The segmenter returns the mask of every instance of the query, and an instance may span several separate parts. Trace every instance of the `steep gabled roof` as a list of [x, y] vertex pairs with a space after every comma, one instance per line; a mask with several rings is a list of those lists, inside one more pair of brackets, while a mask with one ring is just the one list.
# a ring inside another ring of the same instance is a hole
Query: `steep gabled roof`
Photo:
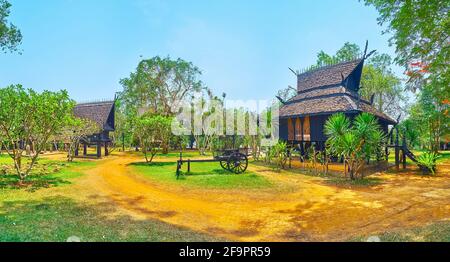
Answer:
[[349, 95], [350, 96], [356, 96], [357, 98], [358, 94], [357, 93], [351, 90], [347, 89], [343, 86], [329, 86], [325, 88], [314, 88], [305, 92], [302, 92], [298, 94], [286, 102], [291, 103], [315, 97], [318, 97], [331, 96], [335, 94], [340, 94], [344, 93]]
[[114, 101], [105, 101], [103, 102], [81, 103], [76, 105], [74, 108], [74, 115], [77, 117], [87, 119], [92, 121], [96, 123], [106, 131], [114, 131], [114, 124], [110, 124], [108, 120], [110, 116], [113, 112], [114, 106]]
[[[336, 93], [318, 95], [290, 101], [281, 107], [279, 114], [281, 118], [298, 116], [300, 117], [308, 115], [318, 115], [331, 114], [339, 112], [351, 113], [368, 112], [389, 123], [390, 124], [394, 124], [397, 122], [389, 116], [375, 109], [368, 101], [359, 98], [351, 93], [343, 91], [345, 92], [334, 92]], [[333, 89], [336, 91], [344, 87]]]
[[339, 112], [351, 113], [368, 112], [391, 124], [397, 123], [392, 118], [374, 108], [371, 103], [361, 98], [358, 93], [364, 59], [362, 58], [322, 67], [297, 75], [298, 84], [297, 88], [298, 94], [285, 103], [280, 109], [280, 117], [283, 118], [295, 116], [318, 115], [331, 114]]
[[362, 58], [349, 61], [343, 62], [336, 64], [322, 67], [312, 70], [308, 71], [297, 76], [297, 88], [299, 92], [306, 91], [314, 88], [328, 86], [336, 85], [340, 85], [344, 79], [348, 77], [353, 71], [363, 60]]

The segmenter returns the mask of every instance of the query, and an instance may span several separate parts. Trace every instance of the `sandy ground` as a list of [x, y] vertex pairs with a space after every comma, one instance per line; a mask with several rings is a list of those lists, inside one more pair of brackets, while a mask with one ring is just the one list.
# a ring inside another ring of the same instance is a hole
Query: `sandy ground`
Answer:
[[[450, 220], [450, 166], [443, 166], [439, 175], [427, 177], [405, 173], [393, 175], [382, 174], [378, 175], [382, 182], [377, 186], [345, 188], [328, 185], [322, 178], [285, 172], [277, 173], [266, 167], [250, 165], [249, 169], [266, 177], [277, 185], [273, 190], [195, 189], [156, 182], [135, 174], [127, 164], [142, 161], [140, 156], [116, 154], [99, 161], [99, 165], [87, 171], [87, 175], [80, 178], [76, 186], [83, 190], [78, 193], [94, 198], [101, 197], [110, 199], [122, 210], [138, 219], [154, 218], [201, 232], [238, 241], [340, 241], [363, 235], [373, 234], [408, 227], [423, 226], [436, 221]], [[168, 159], [159, 159], [155, 161], [164, 161]]]

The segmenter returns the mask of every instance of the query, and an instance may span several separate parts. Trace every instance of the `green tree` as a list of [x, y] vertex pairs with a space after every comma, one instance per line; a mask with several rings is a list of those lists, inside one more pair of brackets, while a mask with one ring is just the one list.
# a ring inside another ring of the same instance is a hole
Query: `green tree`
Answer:
[[411, 107], [409, 120], [413, 122], [420, 135], [419, 139], [422, 146], [432, 151], [437, 151], [440, 143], [449, 132], [448, 99], [450, 92], [450, 73], [449, 69], [450, 57], [450, 48], [448, 40], [450, 36], [450, 0], [411, 0], [407, 1], [393, 0], [365, 0], [366, 5], [374, 6], [380, 14], [378, 21], [380, 25], [387, 25], [386, 33], [391, 33], [390, 43], [395, 45], [397, 57], [395, 61], [406, 69], [406, 73], [408, 77], [407, 86], [412, 91], [419, 90], [416, 103]]
[[391, 68], [392, 60], [390, 56], [386, 54], [377, 54], [368, 60], [368, 64], [364, 67], [362, 76], [360, 93], [363, 98], [369, 100], [374, 96], [374, 106], [380, 111], [392, 116], [398, 116], [404, 109], [404, 103], [407, 98], [403, 95], [404, 91], [401, 80], [394, 74]]
[[445, 93], [445, 87], [441, 86], [433, 87], [431, 85], [427, 85], [421, 91], [415, 104], [411, 107], [408, 120], [412, 122], [420, 135], [419, 139], [422, 146], [430, 151], [437, 152], [439, 149], [441, 142], [446, 142], [444, 137], [450, 133], [450, 118], [448, 115], [449, 102], [448, 104], [448, 93]]
[[421, 135], [419, 126], [410, 117], [406, 119], [399, 123], [400, 124], [396, 127], [401, 131], [401, 135], [406, 137], [405, 138], [408, 146], [412, 148], [416, 147], [421, 145], [420, 137]]
[[12, 24], [8, 22], [7, 18], [9, 17], [11, 4], [5, 0], [0, 0], [0, 49], [4, 52], [13, 52], [17, 51], [17, 47], [21, 44], [22, 36], [20, 31], [17, 27]]
[[171, 135], [171, 126], [172, 118], [159, 115], [143, 115], [137, 119], [136, 123], [136, 127], [134, 130], [134, 137], [138, 140], [147, 163], [148, 162], [152, 162], [153, 158], [157, 153], [158, 149], [162, 147], [163, 153], [167, 153], [168, 149], [163, 146], [167, 145]]
[[57, 140], [66, 142], [69, 146], [67, 148], [67, 158], [68, 162], [72, 162], [75, 156], [75, 151], [79, 146], [80, 143], [83, 139], [86, 140], [90, 134], [99, 133], [100, 127], [96, 123], [87, 119], [75, 118], [68, 119], [67, 125], [63, 129], [59, 135], [57, 136]]
[[[373, 95], [374, 97], [374, 106], [380, 111], [393, 116], [397, 115], [404, 110], [403, 105], [407, 98], [403, 94], [403, 90], [400, 78], [397, 77], [393, 72], [391, 68], [392, 64], [392, 60], [390, 56], [386, 54], [379, 54], [375, 53], [365, 64], [362, 75], [360, 93], [363, 98], [370, 100]], [[351, 60], [361, 56], [361, 50], [359, 46], [353, 43], [346, 42], [343, 47], [338, 50], [335, 55], [330, 55], [322, 51], [318, 52], [316, 67], [322, 66], [339, 62]]]
[[141, 114], [147, 112], [153, 114], [160, 114], [166, 116], [172, 116], [175, 112], [172, 111], [179, 102], [190, 98], [193, 93], [206, 89], [198, 78], [201, 74], [200, 70], [190, 62], [181, 59], [173, 60], [169, 57], [163, 58], [157, 56], [150, 59], [143, 60], [139, 63], [135, 72], [132, 72], [128, 78], [121, 79], [120, 82], [124, 88], [119, 97], [122, 101], [123, 105], [131, 112]]
[[[177, 112], [174, 111], [178, 104], [191, 98], [196, 91], [208, 90], [199, 79], [201, 73], [200, 69], [191, 63], [181, 59], [174, 60], [169, 57], [163, 58], [156, 56], [152, 58], [140, 61], [135, 71], [131, 73], [128, 77], [120, 80], [123, 90], [118, 97], [118, 101], [117, 112], [119, 117], [117, 122], [118, 130], [117, 135], [121, 136], [120, 131], [129, 143], [137, 142], [134, 135], [137, 121], [142, 114], [156, 115], [161, 115], [167, 117], [174, 116]], [[168, 151], [169, 141], [164, 141], [168, 143], [162, 146]]]
[[366, 161], [380, 153], [383, 140], [384, 140], [384, 134], [376, 119], [373, 115], [366, 113], [361, 113], [354, 119], [353, 123], [342, 113], [332, 115], [326, 122], [324, 131], [328, 138], [326, 142], [327, 148], [327, 152], [344, 159], [345, 167], [345, 172], [349, 171], [351, 180], [357, 178], [359, 173], [363, 178], [363, 172]]
[[344, 43], [343, 47], [338, 50], [335, 55], [331, 55], [327, 54], [323, 51], [320, 51], [317, 55], [317, 66], [322, 66], [342, 61], [348, 61], [356, 58], [360, 56], [361, 56], [361, 51], [359, 46], [353, 43], [345, 42], [347, 43]]
[[[191, 123], [192, 131], [192, 136], [195, 141], [196, 147], [201, 155], [205, 155], [207, 150], [211, 149], [215, 146], [218, 146], [217, 141], [213, 144], [219, 134], [216, 133], [216, 127], [218, 127], [218, 121], [222, 119], [210, 119], [212, 120], [209, 124], [206, 119], [212, 118], [214, 115], [219, 116], [220, 112], [217, 115], [215, 110], [220, 109], [213, 106], [212, 102], [220, 102], [219, 100], [215, 100], [211, 97], [211, 93], [208, 93], [206, 98], [202, 97], [196, 100], [192, 105], [193, 106]], [[193, 122], [196, 118], [197, 123]]]
[[286, 87], [288, 88], [278, 90], [277, 95], [280, 98], [284, 101], [287, 101], [292, 98], [296, 96], [297, 94], [297, 89], [294, 88], [290, 86]]
[[116, 100], [115, 125], [115, 131], [111, 134], [111, 138], [116, 142], [116, 146], [126, 148], [132, 146], [133, 142], [133, 130], [134, 130], [136, 114], [129, 111], [123, 104], [121, 99]]
[[[8, 153], [13, 160], [15, 169], [22, 183], [30, 173], [40, 153], [45, 149], [50, 137], [54, 136], [59, 133], [68, 123], [72, 119], [75, 102], [71, 100], [65, 90], [57, 92], [45, 91], [41, 93], [37, 93], [31, 89], [24, 89], [22, 86], [18, 85], [0, 89], [0, 129], [0, 136]], [[24, 149], [25, 150], [28, 145], [32, 146], [34, 153], [27, 165], [22, 162]]]
[[[409, 82], [409, 87], [413, 90], [424, 87], [424, 80], [429, 80], [435, 82], [434, 86], [446, 86], [448, 91], [450, 87], [450, 74], [449, 70], [450, 52], [449, 44], [450, 30], [450, 1], [446, 0], [365, 0], [366, 5], [371, 5], [375, 7], [379, 13], [378, 21], [380, 25], [387, 25], [386, 33], [391, 33], [390, 44], [395, 45], [397, 54], [396, 61], [398, 64], [403, 66], [408, 70]], [[413, 65], [418, 63], [422, 65], [417, 71], [410, 71], [409, 68]]]

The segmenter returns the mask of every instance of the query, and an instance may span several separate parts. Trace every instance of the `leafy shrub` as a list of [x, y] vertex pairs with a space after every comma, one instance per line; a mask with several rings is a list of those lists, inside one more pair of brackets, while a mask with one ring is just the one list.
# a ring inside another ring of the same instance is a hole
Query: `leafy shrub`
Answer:
[[355, 179], [359, 173], [362, 179], [365, 162], [372, 157], [378, 155], [381, 150], [382, 142], [385, 138], [384, 134], [377, 120], [373, 115], [366, 113], [360, 113], [352, 122], [344, 113], [338, 113], [331, 116], [326, 122], [324, 127], [324, 131], [328, 138], [326, 142], [328, 152], [333, 155], [344, 159], [344, 171], [347, 175], [347, 168], [349, 171], [351, 179]]
[[417, 158], [417, 160], [419, 165], [423, 172], [430, 172], [433, 174], [435, 173], [436, 167], [436, 163], [438, 156], [436, 153], [432, 152], [426, 152], [422, 154]]
[[272, 147], [270, 151], [270, 155], [275, 159], [277, 168], [279, 169], [283, 169], [285, 168], [288, 157], [287, 145], [286, 142], [280, 141], [277, 144]]

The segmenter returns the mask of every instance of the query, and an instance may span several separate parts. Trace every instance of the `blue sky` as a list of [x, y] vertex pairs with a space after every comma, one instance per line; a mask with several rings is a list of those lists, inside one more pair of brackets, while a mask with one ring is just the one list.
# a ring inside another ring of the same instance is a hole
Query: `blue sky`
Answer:
[[253, 0], [189, 0], [94, 0], [43, 0], [39, 1], [19, 0], [10, 0], [12, 7], [10, 21], [20, 28], [24, 36], [22, 46], [23, 54], [0, 54], [0, 86], [19, 84], [38, 90], [53, 90], [66, 89], [76, 101], [87, 101], [113, 98], [115, 92], [122, 89], [118, 81], [135, 69], [140, 59], [158, 55], [184, 59], [192, 62], [204, 72], [200, 79], [218, 94], [225, 92], [230, 99], [271, 99], [277, 90], [295, 84], [295, 77], [287, 68], [300, 69], [314, 63], [320, 49], [332, 54], [347, 41], [362, 45], [369, 39], [369, 48], [394, 55], [394, 48], [388, 46], [388, 36], [381, 34], [382, 28], [376, 23], [377, 11], [356, 0], [318, 0], [314, 1], [300, 0], [285, 1]]

